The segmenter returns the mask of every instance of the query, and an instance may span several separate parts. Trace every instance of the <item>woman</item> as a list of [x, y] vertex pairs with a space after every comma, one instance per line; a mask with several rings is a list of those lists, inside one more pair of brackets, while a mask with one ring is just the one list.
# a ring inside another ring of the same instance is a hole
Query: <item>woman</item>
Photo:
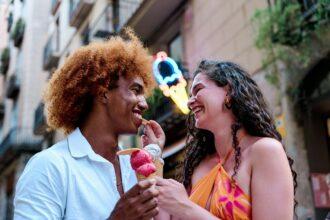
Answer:
[[[292, 169], [293, 160], [287, 156], [281, 142], [281, 136], [276, 130], [272, 117], [268, 110], [262, 94], [256, 84], [242, 68], [232, 62], [222, 62], [203, 60], [194, 74], [194, 78], [191, 89], [191, 96], [188, 103], [191, 113], [188, 119], [187, 153], [184, 164], [183, 179], [183, 185], [173, 180], [157, 179], [157, 185], [159, 190], [158, 203], [160, 208], [175, 218], [184, 219], [280, 219], [293, 219], [294, 201], [294, 190], [296, 186], [296, 174]], [[159, 217], [165, 219], [163, 212]]]

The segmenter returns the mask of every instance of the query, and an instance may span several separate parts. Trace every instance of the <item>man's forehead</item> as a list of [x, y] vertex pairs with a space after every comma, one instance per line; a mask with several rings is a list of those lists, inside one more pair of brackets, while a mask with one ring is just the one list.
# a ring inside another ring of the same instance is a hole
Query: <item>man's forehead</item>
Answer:
[[120, 77], [119, 80], [125, 82], [125, 84], [138, 84], [142, 86], [146, 85], [145, 84], [142, 78], [143, 77], [137, 76], [127, 76], [123, 77]]
[[131, 77], [131, 82], [135, 84], [138, 84], [144, 87], [145, 85], [144, 81], [143, 81], [142, 77], [138, 76], [133, 76], [135, 77]]

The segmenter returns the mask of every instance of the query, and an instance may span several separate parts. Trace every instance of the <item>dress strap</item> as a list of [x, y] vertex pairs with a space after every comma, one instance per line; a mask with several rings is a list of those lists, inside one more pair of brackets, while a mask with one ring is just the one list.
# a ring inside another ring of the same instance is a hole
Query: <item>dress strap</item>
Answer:
[[232, 147], [225, 157], [222, 163], [220, 159], [220, 164], [223, 166], [227, 161], [231, 155], [234, 149]]

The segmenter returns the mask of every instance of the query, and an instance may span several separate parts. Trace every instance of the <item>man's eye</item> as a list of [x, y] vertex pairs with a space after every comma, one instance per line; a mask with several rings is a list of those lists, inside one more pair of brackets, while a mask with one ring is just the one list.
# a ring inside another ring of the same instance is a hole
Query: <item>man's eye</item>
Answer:
[[137, 88], [132, 88], [132, 91], [137, 94], [139, 93], [139, 89]]

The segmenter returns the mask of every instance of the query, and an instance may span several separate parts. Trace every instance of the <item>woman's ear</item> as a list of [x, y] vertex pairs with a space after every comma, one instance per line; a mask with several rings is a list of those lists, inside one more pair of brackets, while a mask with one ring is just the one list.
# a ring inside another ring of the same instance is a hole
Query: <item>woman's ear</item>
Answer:
[[231, 104], [231, 100], [229, 95], [227, 92], [224, 102], [224, 104], [227, 109], [231, 109], [232, 105]]

